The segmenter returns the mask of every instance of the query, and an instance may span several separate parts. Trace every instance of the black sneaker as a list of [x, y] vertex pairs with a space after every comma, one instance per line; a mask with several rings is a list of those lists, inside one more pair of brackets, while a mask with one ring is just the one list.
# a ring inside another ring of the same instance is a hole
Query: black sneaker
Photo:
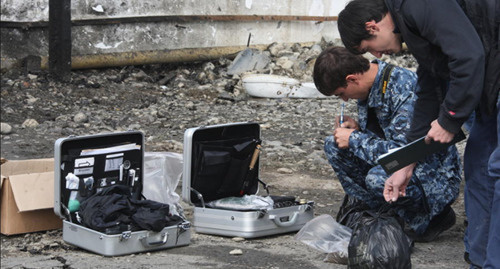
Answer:
[[435, 216], [431, 221], [426, 231], [422, 235], [418, 235], [413, 232], [408, 234], [415, 242], [429, 242], [433, 241], [437, 238], [439, 234], [451, 228], [456, 222], [456, 216], [454, 211], [451, 206], [447, 205], [440, 214]]

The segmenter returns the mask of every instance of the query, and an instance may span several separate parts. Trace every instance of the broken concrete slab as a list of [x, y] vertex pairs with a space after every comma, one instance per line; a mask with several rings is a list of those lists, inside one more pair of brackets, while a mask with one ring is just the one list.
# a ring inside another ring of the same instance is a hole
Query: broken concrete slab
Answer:
[[260, 71], [266, 68], [271, 61], [271, 59], [268, 53], [254, 49], [248, 48], [238, 53], [238, 54], [232, 63], [228, 68], [228, 74], [231, 75], [240, 74], [244, 72], [253, 70]]

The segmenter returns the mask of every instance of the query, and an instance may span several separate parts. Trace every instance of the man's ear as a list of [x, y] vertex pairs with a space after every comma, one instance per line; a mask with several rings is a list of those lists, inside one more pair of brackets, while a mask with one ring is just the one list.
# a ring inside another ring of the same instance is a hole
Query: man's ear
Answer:
[[372, 35], [376, 34], [374, 33], [380, 31], [380, 29], [377, 23], [373, 20], [372, 20], [365, 23], [365, 28], [367, 32], [371, 35]]
[[359, 80], [358, 76], [355, 74], [350, 74], [346, 76], [346, 82], [349, 83], [353, 83], [357, 84]]

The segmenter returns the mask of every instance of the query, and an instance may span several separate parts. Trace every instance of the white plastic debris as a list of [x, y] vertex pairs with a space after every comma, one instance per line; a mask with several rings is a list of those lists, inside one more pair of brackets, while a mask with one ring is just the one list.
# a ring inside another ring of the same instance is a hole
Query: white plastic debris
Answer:
[[104, 10], [102, 6], [103, 5], [98, 4], [100, 5], [94, 6], [96, 7], [92, 7], [93, 10], [97, 12], [102, 13], [104, 12]]

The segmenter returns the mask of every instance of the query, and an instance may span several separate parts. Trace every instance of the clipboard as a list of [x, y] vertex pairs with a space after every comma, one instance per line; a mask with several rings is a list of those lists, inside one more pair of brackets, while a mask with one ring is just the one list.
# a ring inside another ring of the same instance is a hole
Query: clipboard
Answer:
[[444, 144], [438, 142], [432, 141], [428, 144], [425, 143], [425, 136], [418, 139], [402, 147], [391, 150], [387, 153], [380, 156], [377, 160], [378, 164], [380, 164], [386, 173], [390, 174], [410, 164], [418, 161], [429, 155], [447, 148], [452, 145], [465, 139], [466, 137], [463, 131], [461, 130], [456, 134], [451, 142]]

